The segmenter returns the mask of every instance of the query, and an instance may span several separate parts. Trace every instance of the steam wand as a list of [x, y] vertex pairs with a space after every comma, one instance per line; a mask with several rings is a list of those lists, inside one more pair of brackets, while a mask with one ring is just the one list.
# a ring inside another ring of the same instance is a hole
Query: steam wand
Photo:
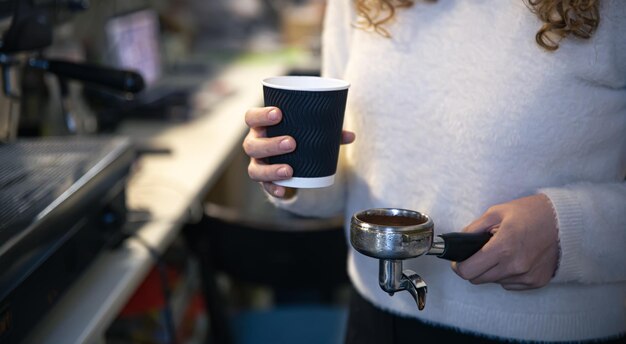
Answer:
[[67, 61], [38, 58], [32, 58], [28, 60], [28, 66], [35, 69], [43, 70], [56, 75], [59, 83], [61, 95], [61, 105], [66, 128], [70, 133], [75, 134], [78, 129], [77, 121], [74, 114], [73, 114], [69, 91], [68, 79], [73, 79], [109, 88], [118, 91], [130, 93], [137, 93], [143, 90], [145, 84], [143, 78], [140, 74], [133, 71], [122, 70], [106, 67], [85, 63], [78, 63]]

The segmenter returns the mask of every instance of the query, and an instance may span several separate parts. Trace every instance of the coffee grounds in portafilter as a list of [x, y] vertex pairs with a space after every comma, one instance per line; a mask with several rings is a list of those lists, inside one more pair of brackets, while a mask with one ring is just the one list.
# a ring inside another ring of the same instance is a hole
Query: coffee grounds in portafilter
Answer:
[[391, 216], [383, 215], [367, 214], [358, 216], [358, 219], [366, 223], [382, 226], [413, 226], [425, 223], [427, 220], [424, 218], [418, 218], [403, 216]]

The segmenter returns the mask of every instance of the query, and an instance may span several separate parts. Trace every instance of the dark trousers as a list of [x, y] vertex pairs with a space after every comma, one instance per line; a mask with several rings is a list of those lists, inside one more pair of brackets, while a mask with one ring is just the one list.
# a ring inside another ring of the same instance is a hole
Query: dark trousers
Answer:
[[[353, 289], [350, 304], [345, 344], [389, 344], [444, 343], [482, 344], [499, 343], [511, 343], [515, 341], [501, 341], [476, 335], [461, 332], [452, 328], [430, 325], [416, 319], [397, 316], [377, 308], [366, 300]], [[609, 341], [603, 341], [600, 343], [625, 343], [626, 336]]]

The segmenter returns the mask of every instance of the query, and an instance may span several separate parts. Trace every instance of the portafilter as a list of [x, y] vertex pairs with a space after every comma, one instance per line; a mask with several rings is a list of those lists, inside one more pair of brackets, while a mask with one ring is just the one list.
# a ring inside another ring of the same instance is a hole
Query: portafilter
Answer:
[[357, 212], [352, 216], [350, 230], [350, 242], [357, 251], [367, 256], [379, 259], [379, 286], [392, 297], [395, 292], [407, 290], [415, 300], [419, 311], [425, 307], [427, 286], [423, 279], [414, 271], [402, 268], [402, 261], [406, 259], [415, 258], [426, 254], [453, 261], [462, 261], [468, 258], [478, 251], [491, 237], [491, 233], [486, 232], [478, 233], [463, 233], [453, 232], [434, 236], [434, 223], [430, 217], [420, 212], [405, 209], [393, 208], [377, 208]]

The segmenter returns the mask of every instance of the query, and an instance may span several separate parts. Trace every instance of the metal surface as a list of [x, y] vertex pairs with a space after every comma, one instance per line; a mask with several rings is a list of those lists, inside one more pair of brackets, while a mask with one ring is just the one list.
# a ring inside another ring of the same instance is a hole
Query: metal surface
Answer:
[[37, 215], [68, 190], [91, 170], [96, 168], [109, 155], [115, 156], [120, 140], [85, 139], [69, 140], [24, 140], [18, 143], [1, 146], [0, 159], [3, 163], [0, 167], [0, 238], [4, 244], [13, 233], [12, 230], [23, 230], [25, 226], [37, 220]]
[[[419, 310], [425, 307], [427, 288], [426, 284], [420, 276], [411, 270], [402, 270], [402, 260], [417, 257], [429, 252], [433, 245], [434, 223], [427, 215], [411, 210], [392, 208], [378, 208], [362, 211], [354, 214], [351, 220], [350, 241], [354, 248], [361, 253], [371, 257], [379, 259], [379, 286], [392, 297], [395, 292], [407, 290], [414, 299]], [[432, 253], [439, 252], [439, 245], [434, 245], [438, 247]]]
[[445, 251], [446, 246], [444, 240], [440, 237], [438, 236], [433, 239], [433, 242], [430, 249], [426, 254], [429, 255], [434, 255], [438, 256], [442, 255]]
[[[357, 251], [368, 256], [380, 259], [405, 259], [417, 257], [428, 252], [432, 244], [434, 227], [433, 221], [426, 215], [410, 210], [390, 208], [378, 208], [366, 210], [353, 215], [351, 223], [350, 238], [352, 244]], [[373, 217], [408, 218], [415, 219], [417, 224], [405, 226], [378, 224], [371, 221]]]
[[57, 238], [67, 231], [51, 219], [63, 222], [73, 210], [88, 206], [87, 201], [91, 200], [94, 204], [107, 201], [101, 198], [119, 180], [123, 179], [134, 157], [130, 141], [125, 138], [91, 137], [93, 138], [24, 139], [17, 142], [0, 146], [0, 227], [0, 272], [5, 272], [14, 265], [11, 259], [18, 259], [27, 251], [18, 249], [28, 242], [36, 246], [45, 245], [46, 240]]
[[392, 296], [395, 292], [403, 289], [402, 286], [401, 276], [402, 274], [402, 260], [394, 260], [380, 259], [379, 262], [379, 284], [381, 288]]
[[401, 278], [403, 290], [407, 290], [412, 296], [415, 300], [417, 306], [419, 310], [423, 310], [425, 306], [427, 290], [427, 286], [424, 280], [417, 274], [411, 270], [403, 270], [402, 278]]

